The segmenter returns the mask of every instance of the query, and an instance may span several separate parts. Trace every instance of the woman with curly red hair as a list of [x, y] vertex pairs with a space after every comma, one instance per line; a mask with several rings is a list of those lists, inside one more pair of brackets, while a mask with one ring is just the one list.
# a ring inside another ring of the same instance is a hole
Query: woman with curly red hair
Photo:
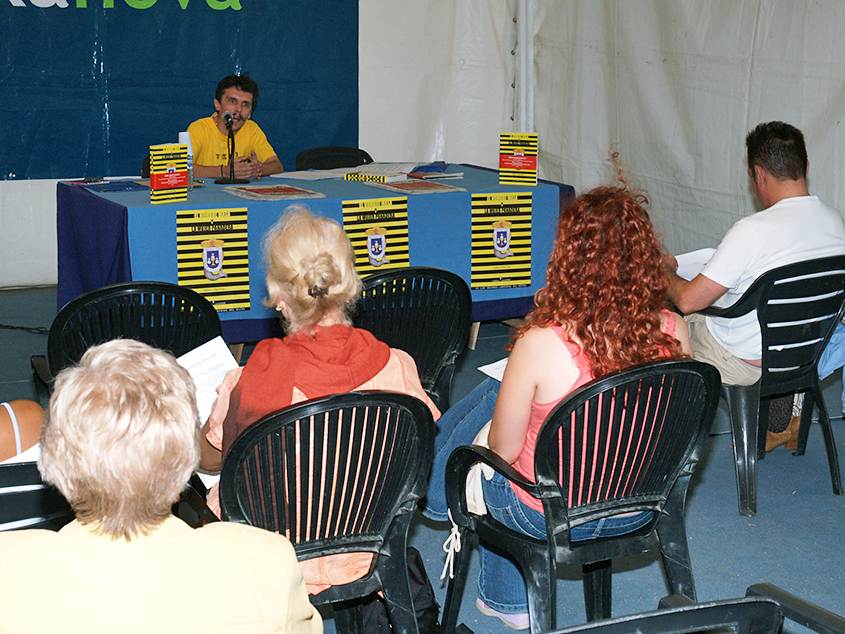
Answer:
[[[534, 479], [534, 448], [540, 427], [550, 411], [571, 392], [591, 380], [617, 370], [659, 359], [692, 356], [685, 320], [665, 309], [668, 281], [660, 269], [662, 252], [643, 204], [648, 201], [624, 187], [603, 186], [581, 195], [561, 215], [547, 273], [547, 286], [535, 295], [535, 307], [515, 334], [502, 385], [490, 378], [439, 418], [435, 460], [424, 514], [433, 519], [447, 519], [444, 486], [446, 460], [455, 447], [471, 443], [490, 419], [488, 446], [527, 478]], [[516, 629], [528, 628], [526, 587], [518, 568], [508, 560], [482, 547], [478, 609]], [[488, 512], [499, 521], [526, 534], [545, 539], [546, 533], [542, 504], [497, 474], [481, 481]], [[603, 520], [573, 528], [572, 540], [627, 533], [649, 521], [651, 513], [637, 513]]]

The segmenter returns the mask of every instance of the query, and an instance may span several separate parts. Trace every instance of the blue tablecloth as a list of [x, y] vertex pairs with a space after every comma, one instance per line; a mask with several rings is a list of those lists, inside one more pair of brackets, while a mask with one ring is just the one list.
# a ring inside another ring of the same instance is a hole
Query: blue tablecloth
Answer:
[[[306, 181], [266, 178], [255, 185], [290, 185], [325, 195], [300, 201], [283, 200], [257, 201], [234, 196], [208, 179], [204, 188], [195, 188], [184, 203], [151, 205], [148, 190], [115, 191], [113, 186], [104, 191], [90, 191], [80, 184], [57, 184], [58, 282], [59, 307], [84, 292], [115, 282], [135, 280], [157, 280], [178, 283], [176, 215], [177, 211], [246, 208], [248, 219], [249, 279], [250, 310], [221, 312], [225, 339], [230, 342], [253, 341], [280, 333], [273, 311], [260, 304], [266, 293], [264, 281], [266, 269], [262, 261], [262, 237], [291, 202], [300, 202], [316, 213], [343, 222], [342, 201], [395, 197], [400, 195], [366, 183], [338, 180]], [[443, 181], [467, 191], [408, 195], [408, 229], [410, 266], [431, 266], [451, 270], [471, 282], [471, 193], [532, 192], [531, 241], [531, 286], [472, 289], [474, 321], [522, 316], [532, 307], [534, 293], [543, 286], [559, 208], [574, 195], [572, 186], [542, 181], [533, 187], [498, 184], [498, 172], [465, 165], [451, 165], [447, 171], [464, 172], [464, 178]]]

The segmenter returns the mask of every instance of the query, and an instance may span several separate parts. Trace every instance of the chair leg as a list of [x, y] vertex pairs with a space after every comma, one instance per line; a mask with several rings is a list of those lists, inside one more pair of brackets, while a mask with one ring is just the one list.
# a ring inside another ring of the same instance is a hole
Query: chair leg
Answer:
[[355, 601], [343, 602], [334, 604], [335, 622], [336, 631], [340, 634], [364, 634], [362, 608], [360, 599]]
[[[811, 387], [811, 390], [805, 393], [804, 400], [801, 411], [801, 419], [799, 429], [799, 435], [797, 444], [797, 448], [793, 455], [800, 456], [805, 454], [812, 418], [813, 405], [817, 404], [815, 391]], [[822, 407], [824, 407], [824, 403], [821, 399], [818, 403], [819, 407], [820, 421], [822, 414]]]
[[519, 563], [526, 585], [529, 609], [530, 629], [532, 634], [538, 634], [551, 631], [555, 625], [556, 591], [556, 575], [555, 566], [547, 551], [543, 553], [533, 553]]
[[678, 479], [670, 494], [664, 509], [666, 514], [659, 518], [656, 530], [658, 536], [663, 566], [669, 586], [670, 594], [677, 595], [683, 595], [696, 602], [696, 593], [689, 552], [685, 522], [685, 503], [690, 475], [685, 475]]
[[757, 438], [757, 461], [764, 460], [766, 453], [765, 449], [767, 432], [769, 427], [769, 411], [771, 398], [764, 401], [760, 401], [758, 405], [757, 417], [758, 423], [757, 427], [758, 431]]
[[611, 560], [607, 560], [582, 565], [584, 591], [587, 623], [604, 618], [610, 618], [612, 601], [611, 568]]
[[739, 506], [740, 514], [746, 516], [756, 516], [757, 500], [757, 455], [759, 427], [758, 422], [758, 415], [760, 400], [760, 381], [750, 386], [723, 386], [723, 391], [729, 407], [734, 450]]
[[382, 589], [392, 632], [399, 634], [419, 634], [408, 572], [407, 559], [407, 548], [404, 534], [395, 537], [391, 545], [392, 554], [382, 567]]
[[452, 634], [456, 631], [457, 621], [459, 616], [460, 608], [468, 574], [473, 535], [468, 529], [460, 527], [460, 536], [461, 550], [454, 553], [454, 575], [449, 581], [442, 614], [441, 627], [441, 634]]
[[[819, 386], [815, 384], [809, 393], [819, 409], [819, 421], [823, 435], [828, 458], [833, 490], [834, 494], [839, 495], [843, 493], [842, 482], [837, 449], [832, 427], [825, 403]], [[806, 448], [806, 437], [803, 447], [801, 443], [801, 435], [805, 426], [804, 418], [811, 419], [812, 405], [808, 407], [805, 403], [802, 413], [801, 432], [799, 432], [799, 451]], [[808, 429], [811, 421], [807, 420], [806, 426]], [[797, 451], [796, 455], [800, 455]]]

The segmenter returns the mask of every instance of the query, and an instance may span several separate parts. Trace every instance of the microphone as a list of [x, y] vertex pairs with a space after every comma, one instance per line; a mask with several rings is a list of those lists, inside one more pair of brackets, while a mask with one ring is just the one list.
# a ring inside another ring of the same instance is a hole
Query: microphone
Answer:
[[233, 117], [232, 113], [228, 111], [224, 111], [222, 114], [222, 119], [224, 123], [227, 128], [231, 128], [233, 124]]

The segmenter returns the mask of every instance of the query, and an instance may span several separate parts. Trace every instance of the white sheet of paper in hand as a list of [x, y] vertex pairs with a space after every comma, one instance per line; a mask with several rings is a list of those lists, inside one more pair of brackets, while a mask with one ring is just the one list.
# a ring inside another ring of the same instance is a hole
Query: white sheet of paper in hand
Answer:
[[189, 372], [196, 385], [197, 403], [201, 425], [208, 419], [217, 396], [216, 388], [221, 384], [226, 374], [230, 370], [238, 367], [237, 362], [222, 337], [218, 336], [177, 358], [177, 362]]
[[482, 366], [478, 367], [478, 369], [487, 375], [501, 382], [507, 363], [508, 359], [507, 357], [501, 360]]
[[685, 280], [692, 280], [701, 270], [716, 250], [713, 248], [704, 248], [675, 256], [678, 263], [677, 275]]

